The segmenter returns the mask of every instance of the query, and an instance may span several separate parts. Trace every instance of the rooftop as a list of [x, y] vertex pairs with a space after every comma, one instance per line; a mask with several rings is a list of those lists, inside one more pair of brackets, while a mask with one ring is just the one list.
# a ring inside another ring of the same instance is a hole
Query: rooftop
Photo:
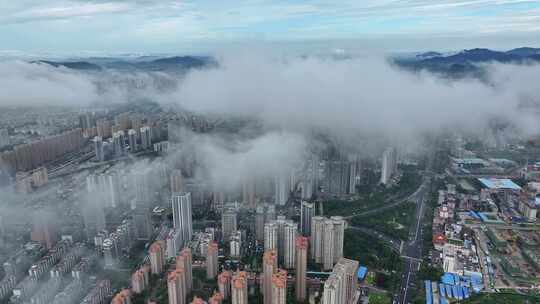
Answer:
[[479, 178], [478, 180], [486, 187], [490, 189], [501, 190], [521, 190], [521, 187], [509, 179], [486, 178], [485, 178]]

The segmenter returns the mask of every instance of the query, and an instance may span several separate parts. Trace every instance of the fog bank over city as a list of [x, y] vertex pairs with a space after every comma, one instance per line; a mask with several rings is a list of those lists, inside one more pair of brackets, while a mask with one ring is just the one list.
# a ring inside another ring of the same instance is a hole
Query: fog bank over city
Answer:
[[108, 70], [87, 72], [22, 61], [1, 63], [0, 79], [5, 87], [0, 94], [0, 105], [88, 105], [92, 103], [114, 103], [140, 99], [154, 100], [164, 104], [175, 103], [188, 110], [201, 113], [260, 118], [268, 126], [303, 131], [315, 128], [330, 129], [339, 134], [381, 135], [396, 138], [410, 137], [427, 132], [437, 131], [442, 127], [460, 127], [464, 129], [483, 130], [494, 117], [511, 123], [527, 134], [537, 132], [537, 127], [528, 111], [523, 111], [521, 105], [538, 102], [532, 97], [538, 95], [538, 89], [533, 83], [540, 73], [539, 65], [509, 65], [497, 64], [487, 65], [489, 84], [475, 79], [446, 80], [428, 73], [415, 74], [401, 70], [382, 58], [371, 57], [348, 59], [313, 57], [273, 57], [267, 54], [231, 54], [219, 58], [219, 66], [192, 70], [183, 75], [164, 72], [136, 72]]
[[174, 0], [0, 0], [0, 259], [0, 304], [239, 304], [494, 303], [530, 303], [540, 301], [540, 15], [540, 1], [526, 0], [289, 1], [251, 0], [214, 1]]
[[[314, 130], [365, 154], [377, 154], [389, 144], [417, 147], [423, 136], [450, 129], [483, 138], [490, 134], [494, 125], [510, 126], [512, 134], [528, 136], [537, 134], [539, 128], [535, 113], [540, 89], [532, 83], [540, 74], [540, 65], [483, 64], [488, 76], [482, 80], [471, 77], [449, 79], [427, 72], [415, 73], [401, 69], [383, 57], [312, 56], [298, 57], [276, 56], [268, 52], [247, 53], [242, 51], [235, 53], [229, 52], [217, 58], [218, 64], [179, 72], [105, 69], [88, 71], [53, 66], [43, 63], [16, 61], [0, 62], [0, 81], [6, 85], [0, 93], [0, 105], [73, 105], [85, 107], [95, 104], [114, 104], [144, 100], [154, 101], [166, 106], [172, 105], [196, 113], [228, 118], [248, 118], [260, 121], [266, 130], [271, 130], [310, 140]], [[199, 143], [202, 155], [210, 155], [221, 151], [215, 149], [217, 141]], [[260, 144], [275, 137], [271, 134], [268, 138], [254, 141], [249, 144]]]
[[271, 178], [282, 175], [290, 175], [292, 168], [301, 168], [309, 149], [309, 144], [305, 136], [292, 132], [271, 130], [249, 138], [238, 136], [228, 136], [224, 138], [214, 134], [200, 134], [192, 132], [185, 132], [180, 143], [172, 149], [171, 153], [168, 157], [168, 161], [173, 163], [183, 158], [194, 158], [200, 166], [196, 170], [195, 175], [200, 178], [209, 181], [214, 188], [222, 190], [231, 190], [241, 186], [247, 182], [259, 179]]
[[422, 148], [425, 135], [436, 135], [445, 130], [460, 132], [486, 140], [493, 135], [494, 126], [507, 128], [507, 136], [530, 136], [538, 133], [538, 120], [535, 113], [540, 89], [532, 83], [540, 76], [540, 65], [488, 64], [484, 66], [489, 76], [483, 80], [474, 78], [446, 79], [427, 72], [414, 73], [401, 69], [382, 57], [285, 57], [263, 52], [249, 54], [241, 52], [233, 55], [229, 53], [217, 58], [218, 65], [179, 72], [163, 71], [131, 71], [108, 69], [87, 71], [20, 61], [7, 61], [0, 63], [0, 82], [5, 83], [5, 90], [0, 90], [0, 105], [76, 106], [84, 108], [97, 104], [105, 105], [148, 100], [157, 102], [162, 105], [222, 119], [246, 119], [258, 121], [259, 131], [248, 123], [231, 137], [223, 133], [203, 135], [187, 132], [172, 159], [181, 155], [196, 158], [201, 167], [197, 168], [197, 175], [209, 180], [215, 187], [228, 189], [240, 186], [245, 179], [276, 176], [298, 165], [306, 155], [330, 141], [345, 151], [375, 158], [389, 146], [399, 146], [404, 153], [415, 152]]
[[199, 112], [214, 112], [259, 117], [269, 125], [301, 130], [313, 128], [329, 128], [339, 135], [347, 134], [380, 135], [392, 138], [410, 138], [423, 133], [437, 131], [444, 127], [456, 127], [471, 130], [484, 130], [493, 118], [509, 122], [525, 133], [535, 133], [538, 127], [529, 112], [520, 110], [521, 103], [534, 100], [533, 96], [538, 96], [538, 88], [530, 82], [540, 74], [540, 66], [493, 65], [489, 67], [491, 85], [475, 79], [445, 80], [426, 73], [414, 74], [394, 68], [381, 58], [338, 60], [312, 58], [283, 60], [279, 61], [255, 56], [240, 56], [232, 58], [224, 58], [219, 68], [191, 72], [181, 84], [174, 99], [186, 108]]

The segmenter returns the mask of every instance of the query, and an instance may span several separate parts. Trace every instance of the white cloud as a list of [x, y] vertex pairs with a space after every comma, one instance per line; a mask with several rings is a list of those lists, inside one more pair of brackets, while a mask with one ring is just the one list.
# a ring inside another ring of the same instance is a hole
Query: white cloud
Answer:
[[74, 18], [75, 17], [85, 17], [103, 14], [118, 13], [128, 12], [132, 9], [132, 5], [127, 3], [108, 2], [106, 3], [76, 3], [68, 2], [62, 5], [27, 7], [22, 8], [12, 14], [8, 14], [0, 15], [0, 22], [2, 19], [5, 23], [16, 22], [27, 22], [49, 20]]
[[2, 90], [0, 90], [0, 105], [3, 106], [23, 106], [36, 105], [40, 106], [55, 105], [87, 105], [97, 100], [99, 95], [94, 84], [87, 77], [69, 70], [60, 68], [54, 68], [44, 64], [31, 64], [24, 62], [0, 62], [0, 83], [2, 83]]
[[[0, 29], [0, 35], [17, 45], [25, 45], [34, 40], [38, 50], [44, 43], [39, 42], [34, 31], [37, 22], [52, 35], [67, 37], [65, 33], [68, 29], [72, 34], [73, 40], [77, 40], [77, 33], [81, 33], [80, 44], [85, 44], [87, 49], [93, 45], [114, 49], [120, 46], [141, 46], [159, 49], [166, 45], [171, 49], [185, 44], [230, 42], [245, 39], [276, 40], [325, 39], [353, 39], [372, 36], [383, 37], [390, 35], [463, 35], [463, 39], [488, 34], [494, 36], [524, 33], [532, 37], [536, 34], [540, 34], [538, 29], [540, 14], [538, 1], [526, 0], [368, 0], [357, 1], [353, 0], [338, 1], [318, 0], [287, 1], [281, 0], [233, 0], [224, 2], [204, 0], [165, 1], [128, 0], [95, 0], [91, 1], [59, 0], [44, 1], [32, 0], [19, 0], [0, 4], [0, 24], [7, 25]], [[73, 47], [79, 43], [70, 43], [66, 40], [57, 47]], [[21, 35], [28, 36], [25, 42], [17, 41], [16, 37]], [[57, 20], [68, 21], [70, 25], [58, 24]], [[531, 38], [532, 44], [539, 41]], [[10, 44], [9, 49], [18, 49]], [[87, 17], [93, 17], [89, 23]]]
[[521, 72], [533, 80], [540, 76], [540, 66], [506, 68], [496, 66], [493, 70], [495, 89], [471, 78], [453, 82], [447, 82], [427, 74], [418, 76], [392, 68], [379, 58], [370, 58], [340, 61], [312, 59], [271, 60], [241, 52], [225, 59], [219, 69], [198, 71], [190, 73], [174, 97], [182, 106], [198, 112], [222, 113], [259, 118], [271, 126], [299, 131], [313, 128], [329, 128], [337, 136], [377, 136], [404, 140], [413, 139], [426, 132], [436, 132], [444, 127], [461, 128], [468, 130], [484, 130], [492, 118], [501, 118], [522, 127], [524, 131], [537, 132], [539, 125], [530, 123], [536, 118], [520, 111], [519, 106], [524, 96], [537, 96], [535, 90], [510, 82], [500, 81], [506, 77], [518, 79]]

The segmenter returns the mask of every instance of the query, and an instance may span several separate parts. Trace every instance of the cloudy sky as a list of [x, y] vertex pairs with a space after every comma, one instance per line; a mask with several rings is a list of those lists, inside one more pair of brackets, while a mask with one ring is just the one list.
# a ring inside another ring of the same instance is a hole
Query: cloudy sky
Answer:
[[522, 0], [283, 0], [180, 0], [174, 1], [160, 0], [0, 0], [0, 51], [7, 53], [27, 52], [98, 53], [126, 52], [159, 53], [202, 51], [211, 51], [214, 47], [249, 41], [272, 43], [282, 43], [327, 46], [327, 41], [340, 45], [362, 47], [366, 46], [396, 50], [431, 49], [457, 49], [475, 46], [503, 48], [525, 45], [540, 46], [540, 1]]

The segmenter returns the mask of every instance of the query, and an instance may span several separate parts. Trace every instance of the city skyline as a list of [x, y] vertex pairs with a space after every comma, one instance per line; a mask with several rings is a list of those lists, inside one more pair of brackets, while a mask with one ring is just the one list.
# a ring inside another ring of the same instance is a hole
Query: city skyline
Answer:
[[540, 302], [540, 0], [296, 0], [234, 0], [223, 2], [207, 0], [36, 0], [0, 1], [0, 304], [449, 304], [527, 304]]

